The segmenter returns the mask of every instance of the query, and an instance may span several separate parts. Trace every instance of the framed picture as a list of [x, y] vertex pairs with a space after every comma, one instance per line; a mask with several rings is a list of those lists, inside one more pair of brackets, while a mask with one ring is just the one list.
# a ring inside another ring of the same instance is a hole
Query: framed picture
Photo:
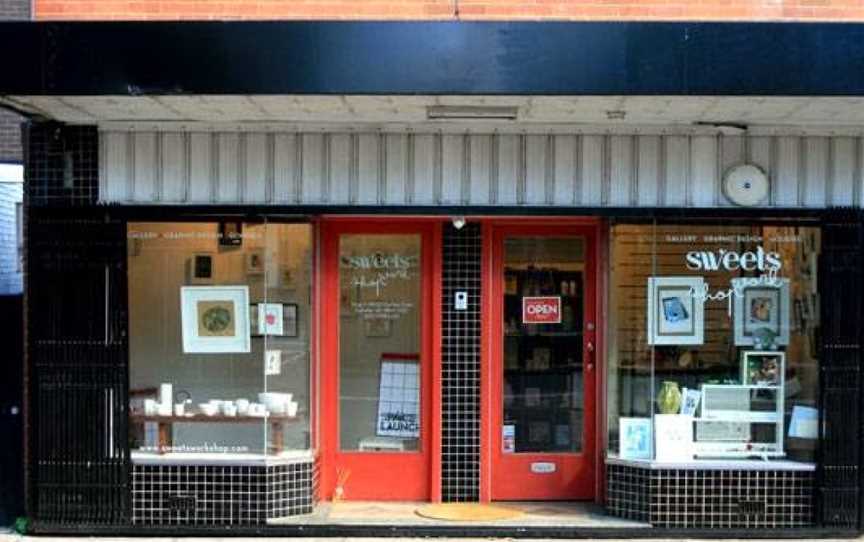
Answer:
[[242, 246], [242, 235], [243, 223], [240, 221], [232, 221], [228, 222], [219, 222], [219, 245], [224, 246]]
[[189, 262], [188, 283], [193, 285], [208, 284], [212, 283], [214, 276], [214, 259], [212, 254], [208, 253], [199, 253], [193, 255]]
[[770, 286], [759, 283], [754, 278], [738, 278], [731, 281], [734, 293], [733, 298], [734, 341], [736, 346], [755, 346], [763, 348], [789, 344], [790, 330], [790, 302], [789, 279], [775, 279], [780, 285]]
[[699, 297], [699, 293], [703, 291], [705, 280], [701, 277], [649, 277], [647, 294], [648, 344], [657, 345], [701, 345], [704, 341], [704, 300]]
[[764, 385], [781, 387], [784, 383], [785, 359], [785, 353], [774, 351], [744, 351], [742, 355], [741, 374], [742, 385]]
[[181, 314], [183, 349], [184, 353], [248, 353], [250, 349], [249, 313], [246, 309], [249, 295], [247, 286], [182, 286], [181, 291]]
[[283, 336], [290, 337], [298, 337], [299, 335], [298, 319], [299, 315], [298, 313], [299, 309], [297, 304], [283, 304]]
[[264, 248], [257, 248], [248, 251], [245, 255], [246, 270], [246, 274], [252, 276], [264, 275]]
[[652, 453], [652, 422], [651, 418], [633, 418], [623, 417], [619, 419], [619, 430], [620, 448], [619, 455], [621, 459], [651, 459]]
[[[278, 303], [254, 303], [250, 305], [250, 327], [252, 336], [275, 335], [280, 336], [285, 335], [285, 305]], [[294, 306], [296, 315], [296, 304]]]
[[695, 417], [702, 395], [701, 389], [693, 389], [683, 388], [682, 393], [682, 402], [680, 410], [680, 414], [693, 417], [694, 415]]

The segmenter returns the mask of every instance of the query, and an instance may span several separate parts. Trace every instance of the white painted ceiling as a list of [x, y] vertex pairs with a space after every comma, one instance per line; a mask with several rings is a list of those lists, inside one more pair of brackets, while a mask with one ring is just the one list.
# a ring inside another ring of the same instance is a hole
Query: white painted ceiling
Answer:
[[[633, 131], [636, 126], [650, 130], [668, 126], [692, 127], [698, 123], [741, 124], [766, 131], [815, 130], [864, 132], [864, 97], [759, 97], [535, 96], [300, 96], [197, 96], [2, 96], [0, 102], [31, 114], [70, 123], [126, 126], [130, 128], [224, 128], [280, 129], [287, 124], [297, 128], [357, 128], [478, 131], [482, 130], [523, 131], [537, 127], [546, 130], [592, 128]], [[426, 107], [436, 105], [477, 106], [514, 106], [518, 108], [517, 121], [475, 121], [427, 120]], [[717, 128], [696, 127], [700, 130]]]

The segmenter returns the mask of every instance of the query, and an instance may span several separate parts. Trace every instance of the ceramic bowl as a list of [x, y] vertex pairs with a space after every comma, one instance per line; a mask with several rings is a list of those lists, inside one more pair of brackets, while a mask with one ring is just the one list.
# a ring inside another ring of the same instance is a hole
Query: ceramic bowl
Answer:
[[212, 403], [203, 403], [199, 405], [199, 410], [207, 416], [213, 416], [217, 414], [218, 410], [218, 406]]
[[223, 405], [223, 414], [226, 416], [230, 417], [234, 417], [238, 414], [238, 409], [235, 405], [231, 404], [225, 404], [227, 405]]
[[243, 415], [249, 414], [248, 413], [250, 405], [250, 401], [247, 399], [238, 399], [234, 401], [237, 406], [238, 414]]
[[264, 404], [269, 411], [276, 413], [284, 413], [287, 408], [287, 404], [292, 400], [293, 394], [289, 393], [265, 392], [258, 394], [259, 402]]

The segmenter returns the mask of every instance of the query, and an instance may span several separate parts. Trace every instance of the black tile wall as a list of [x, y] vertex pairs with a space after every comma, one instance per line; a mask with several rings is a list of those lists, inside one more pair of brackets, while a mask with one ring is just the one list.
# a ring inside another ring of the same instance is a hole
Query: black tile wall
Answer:
[[618, 465], [607, 465], [607, 511], [613, 516], [644, 522], [649, 521], [649, 470]]
[[311, 513], [314, 507], [317, 490], [317, 471], [312, 461], [288, 464], [251, 466], [229, 465], [134, 465], [133, 470], [133, 523], [147, 525], [225, 525], [264, 524], [269, 519]]
[[[482, 234], [480, 224], [467, 224], [461, 230], [447, 225], [443, 234], [442, 337], [442, 497], [445, 502], [470, 502], [479, 500], [480, 477], [480, 349], [481, 315], [480, 311]], [[461, 312], [454, 309], [454, 297], [457, 291], [466, 291], [468, 295], [468, 309]]]
[[32, 123], [25, 127], [25, 171], [26, 181], [25, 188], [29, 206], [60, 206], [67, 207], [92, 205], [98, 201], [98, 133], [95, 126], [70, 126], [54, 123]]
[[607, 511], [614, 516], [649, 522], [655, 527], [678, 528], [784, 528], [807, 527], [814, 525], [815, 512], [814, 497], [815, 473], [804, 471], [755, 470], [733, 470], [654, 469], [622, 465], [608, 465], [607, 470]]

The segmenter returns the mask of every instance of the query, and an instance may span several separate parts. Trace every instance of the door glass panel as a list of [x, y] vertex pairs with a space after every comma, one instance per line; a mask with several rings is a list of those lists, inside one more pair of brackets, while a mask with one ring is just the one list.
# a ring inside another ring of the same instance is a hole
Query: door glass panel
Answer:
[[504, 240], [504, 328], [502, 453], [539, 452], [579, 452], [582, 446], [584, 407], [582, 357], [582, 335], [584, 292], [584, 240], [579, 237], [511, 237]]
[[421, 388], [420, 351], [421, 235], [348, 234], [340, 236], [339, 257], [340, 308], [339, 331], [340, 364], [339, 379], [340, 446], [343, 451], [419, 451]]

